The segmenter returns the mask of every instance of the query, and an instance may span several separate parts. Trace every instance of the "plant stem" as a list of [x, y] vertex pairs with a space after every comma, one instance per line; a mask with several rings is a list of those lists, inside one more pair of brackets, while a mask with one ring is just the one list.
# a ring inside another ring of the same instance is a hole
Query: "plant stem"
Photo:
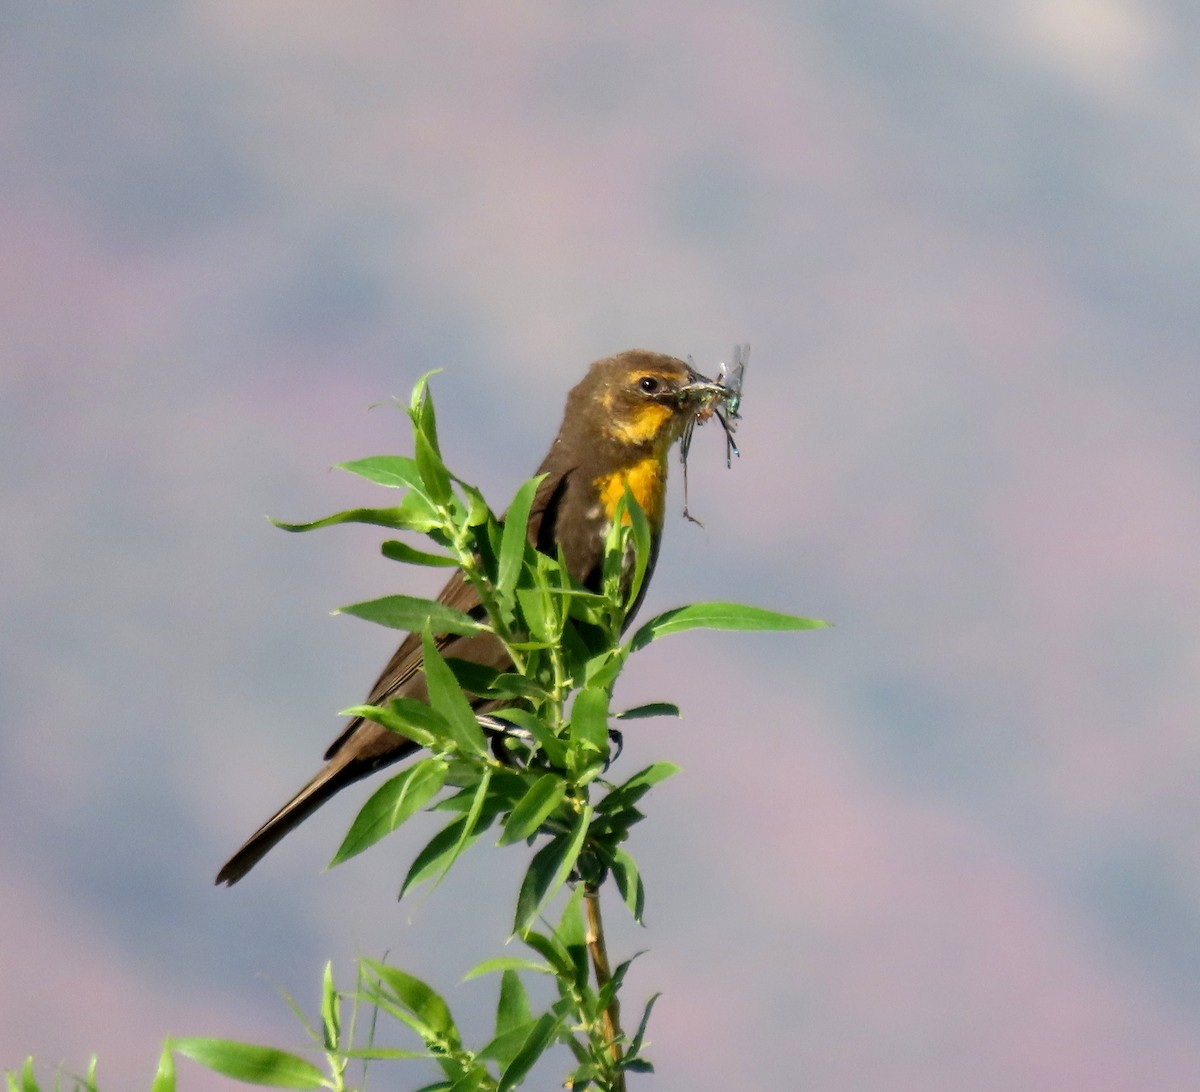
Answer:
[[[584, 890], [584, 903], [587, 926], [587, 944], [593, 966], [598, 991], [603, 990], [612, 979], [607, 952], [600, 907], [598, 885], [587, 883]], [[618, 997], [614, 993], [601, 1018], [604, 1036], [609, 1045], [609, 1054], [614, 1066], [614, 1078], [611, 1088], [612, 1092], [626, 1092], [625, 1074], [620, 1065], [622, 1054], [619, 1040], [621, 1035]]]
[[497, 636], [503, 643], [518, 673], [524, 673], [526, 669], [526, 653], [513, 647], [514, 639], [506, 623], [487, 576], [471, 543], [470, 528], [456, 529], [448, 510], [444, 508], [439, 512], [447, 522], [446, 532], [463, 573], [478, 595], [490, 623]]

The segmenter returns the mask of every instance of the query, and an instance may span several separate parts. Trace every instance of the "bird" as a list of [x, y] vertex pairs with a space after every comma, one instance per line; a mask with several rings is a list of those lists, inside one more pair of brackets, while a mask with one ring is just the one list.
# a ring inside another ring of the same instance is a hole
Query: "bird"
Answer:
[[[702, 379], [687, 362], [666, 354], [635, 348], [597, 361], [567, 396], [562, 423], [536, 474], [545, 476], [536, 491], [528, 525], [528, 539], [536, 549], [553, 557], [561, 551], [571, 578], [588, 588], [599, 591], [606, 537], [618, 503], [628, 488], [644, 512], [651, 532], [650, 554], [638, 598], [627, 607], [626, 621], [635, 615], [657, 560], [664, 518], [669, 451], [698, 416], [696, 404], [687, 394]], [[418, 745], [375, 722], [355, 716], [325, 753], [325, 765], [245, 842], [218, 872], [215, 883], [231, 886], [239, 881], [286, 835], [341, 789], [419, 750]], [[408, 633], [371, 689], [366, 704], [379, 705], [400, 696], [427, 701], [421, 635]], [[438, 640], [441, 653], [503, 671], [513, 669], [503, 643], [489, 631], [468, 636], [445, 635]], [[459, 570], [437, 596], [439, 602], [469, 614], [482, 608], [477, 593]], [[480, 717], [504, 702], [474, 699], [475, 713]]]

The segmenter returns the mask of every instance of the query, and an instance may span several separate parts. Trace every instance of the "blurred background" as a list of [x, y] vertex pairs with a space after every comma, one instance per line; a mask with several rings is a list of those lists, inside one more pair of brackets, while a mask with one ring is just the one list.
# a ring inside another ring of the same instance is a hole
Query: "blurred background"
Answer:
[[[630, 1005], [662, 989], [649, 1034], [658, 1073], [633, 1087], [939, 1090], [1137, 1090], [1200, 1087], [1200, 435], [1200, 72], [1197, 9], [1171, 0], [1025, 0], [993, 7], [909, 0], [584, 5], [204, 0], [86, 4], [4, 5], [0, 43], [0, 604], [0, 1069], [34, 1055], [77, 1071], [98, 1051], [102, 1088], [148, 1087], [164, 1034], [219, 1035], [296, 1047], [303, 1037], [278, 988], [313, 1011], [327, 957], [348, 987], [355, 954], [389, 957], [444, 991], [472, 1033], [486, 1034], [496, 982], [455, 983], [475, 961], [501, 952], [523, 851], [478, 847], [432, 896], [398, 905], [394, 894], [431, 825], [423, 820], [364, 857], [322, 875], [369, 783], [343, 794], [231, 891], [211, 884], [224, 857], [306, 778], [394, 647], [395, 634], [328, 611], [388, 592], [433, 593], [441, 578], [382, 560], [366, 527], [289, 537], [262, 517], [302, 520], [395, 497], [328, 467], [354, 457], [409, 450], [405, 418], [384, 403], [432, 367], [446, 458], [501, 506], [543, 456], [570, 388], [591, 360], [635, 345], [692, 357], [705, 372], [751, 341], [740, 462], [726, 472], [720, 431], [704, 429], [692, 449], [690, 506], [705, 528], [684, 523], [677, 472], [662, 559], [645, 612], [711, 597], [829, 618], [837, 628], [803, 635], [680, 635], [634, 659], [617, 702], [678, 701], [685, 719], [638, 722], [626, 732], [625, 775], [659, 758], [684, 768], [646, 799], [650, 817], [631, 842], [650, 888], [646, 930], [609, 911], [616, 956], [646, 948], [630, 980]], [[181, 1062], [180, 1089], [225, 1089], [229, 1082]], [[417, 1087], [435, 1076], [423, 1068], [376, 1075], [390, 1087]]]

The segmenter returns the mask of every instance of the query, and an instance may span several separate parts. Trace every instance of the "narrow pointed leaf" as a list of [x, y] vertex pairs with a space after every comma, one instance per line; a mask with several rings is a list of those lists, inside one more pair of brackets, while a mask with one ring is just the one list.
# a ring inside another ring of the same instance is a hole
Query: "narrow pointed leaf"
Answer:
[[421, 475], [414, 459], [405, 456], [383, 455], [335, 464], [337, 468], [357, 475], [378, 484], [390, 487], [424, 490]]
[[340, 1052], [348, 1058], [368, 1060], [382, 1060], [389, 1061], [415, 1059], [427, 1059], [430, 1055], [429, 1051], [423, 1049], [417, 1050], [411, 1049], [369, 1047], [360, 1049], [352, 1048]]
[[471, 834], [477, 829], [484, 805], [488, 797], [488, 790], [492, 774], [491, 768], [487, 767], [480, 778], [471, 807], [465, 817], [465, 823], [454, 849], [447, 857], [440, 873], [434, 883], [435, 888], [440, 883], [459, 856], [475, 839]]
[[[430, 878], [441, 870], [447, 859], [462, 852], [461, 846], [463, 833], [467, 828], [466, 816], [459, 816], [431, 838], [412, 862], [400, 889], [399, 897], [403, 898], [411, 889]], [[467, 835], [469, 845], [478, 835]]]
[[364, 963], [378, 978], [381, 985], [385, 986], [422, 1024], [442, 1040], [457, 1043], [458, 1032], [449, 1008], [444, 999], [425, 982], [396, 968], [367, 958]]
[[497, 590], [500, 595], [507, 599], [515, 589], [521, 569], [527, 543], [527, 530], [530, 513], [538, 488], [545, 476], [541, 475], [525, 482], [517, 492], [505, 516], [499, 556]]
[[562, 778], [552, 773], [547, 773], [538, 778], [529, 789], [527, 793], [513, 809], [505, 823], [498, 845], [506, 845], [523, 840], [536, 832], [543, 822], [562, 802], [565, 795], [566, 785]]
[[341, 711], [339, 716], [358, 717], [377, 723], [423, 747], [435, 747], [448, 737], [449, 731], [444, 719], [428, 706], [414, 699], [393, 699], [385, 706], [353, 706]]
[[468, 527], [477, 527], [487, 523], [489, 519], [495, 519], [483, 495], [478, 488], [452, 475], [453, 479], [460, 487], [468, 502], [466, 522]]
[[581, 992], [588, 988], [590, 971], [582, 906], [584, 893], [583, 884], [575, 886], [564, 908], [555, 936], [564, 947], [572, 961], [574, 968], [573, 982]]
[[497, 1062], [502, 1071], [516, 1056], [524, 1045], [533, 1029], [536, 1022], [531, 1016], [526, 1022], [517, 1024], [502, 1032], [497, 1032], [494, 1036], [476, 1055], [479, 1060], [491, 1060]]
[[605, 753], [608, 747], [608, 718], [609, 696], [602, 687], [586, 686], [576, 695], [571, 714], [571, 742], [573, 746], [584, 746], [596, 753]]
[[326, 962], [323, 975], [320, 1013], [321, 1017], [324, 1047], [327, 1051], [337, 1048], [340, 1035], [340, 1000], [334, 984], [331, 960]]
[[535, 853], [529, 864], [519, 892], [513, 930], [514, 934], [521, 935], [535, 920], [558, 865], [566, 851], [569, 839], [564, 833], [555, 837]]
[[434, 836], [415, 858], [404, 880], [398, 897], [402, 899], [408, 891], [419, 884], [435, 877], [435, 886], [439, 883], [461, 854], [473, 845], [494, 820], [494, 814], [485, 810], [490, 770], [485, 769], [467, 814], [459, 816]]
[[589, 685], [579, 691], [574, 701], [571, 712], [569, 764], [572, 772], [579, 781], [586, 783], [601, 772], [609, 756], [608, 717], [609, 694], [602, 688]]
[[320, 1088], [324, 1082], [321, 1071], [301, 1057], [273, 1048], [222, 1039], [185, 1038], [173, 1040], [174, 1050], [214, 1071], [244, 1082], [276, 1088], [303, 1090]]
[[487, 627], [473, 620], [469, 615], [434, 600], [400, 595], [392, 595], [339, 608], [334, 614], [347, 614], [394, 629], [419, 632], [426, 628], [433, 634], [471, 635], [486, 631]]
[[645, 890], [636, 862], [625, 850], [618, 848], [614, 854], [611, 869], [614, 880], [621, 895], [635, 922], [644, 924], [643, 918], [645, 899]]
[[662, 702], [655, 702], [634, 707], [617, 714], [617, 719], [624, 720], [641, 719], [662, 716], [672, 716], [680, 719], [682, 715], [678, 706], [672, 703]]
[[631, 529], [629, 549], [633, 551], [633, 571], [631, 575], [627, 601], [630, 605], [637, 602], [644, 582], [652, 551], [652, 537], [648, 521], [643, 510], [627, 484], [625, 494], [626, 508]]
[[435, 554], [415, 549], [402, 541], [394, 540], [389, 540], [382, 543], [380, 548], [383, 555], [391, 560], [403, 563], [431, 567], [456, 567], [459, 563], [455, 558], [441, 554]]
[[539, 933], [535, 930], [530, 929], [520, 935], [524, 943], [546, 959], [553, 969], [555, 974], [562, 978], [570, 980], [572, 972], [572, 962], [568, 954], [556, 937]]
[[423, 484], [424, 491], [435, 505], [446, 505], [451, 499], [451, 481], [449, 473], [436, 449], [436, 434], [431, 438], [425, 431], [414, 431], [414, 449], [415, 459]]
[[453, 673], [438, 650], [430, 631], [426, 629], [422, 636], [424, 655], [424, 668], [431, 706], [445, 719], [452, 737], [463, 753], [485, 756], [489, 753], [487, 742], [474, 712]]
[[542, 907], [562, 885], [576, 862], [585, 839], [592, 812], [591, 807], [584, 807], [580, 812], [571, 831], [554, 837], [533, 856], [518, 896], [513, 932], [518, 935], [523, 934], [535, 920]]
[[735, 631], [774, 631], [807, 630], [825, 627], [828, 622], [785, 614], [743, 604], [712, 602], [676, 608], [657, 616], [638, 629], [629, 644], [635, 652], [661, 636], [700, 628]]
[[343, 842], [330, 863], [332, 867], [360, 853], [400, 826], [432, 799], [445, 783], [448, 764], [441, 758], [431, 757], [418, 762], [387, 782], [371, 796], [359, 812]]
[[424, 533], [441, 525], [442, 520], [424, 497], [415, 493], [409, 493], [402, 501], [400, 505], [386, 508], [359, 508], [347, 510], [315, 521], [300, 523], [292, 523], [270, 519], [274, 526], [289, 532], [302, 532], [345, 523], [354, 523], [380, 526], [395, 530], [408, 530]]
[[525, 1042], [517, 1054], [505, 1069], [497, 1085], [497, 1092], [509, 1092], [519, 1086], [524, 1078], [555, 1039], [562, 1022], [561, 1018], [545, 1012], [537, 1021]]
[[156, 1071], [151, 1087], [151, 1092], [176, 1092], [176, 1073], [171, 1039], [167, 1039], [164, 1043], [159, 1059]]
[[438, 446], [435, 411], [432, 396], [428, 386], [429, 378], [439, 373], [441, 369], [433, 369], [422, 376], [414, 386], [410, 400], [409, 415], [414, 424], [429, 438], [435, 450]]
[[535, 973], [548, 975], [553, 973], [552, 969], [546, 964], [518, 957], [494, 957], [478, 964], [464, 975], [462, 981], [466, 982], [481, 976], [499, 971], [507, 975], [523, 970]]
[[[532, 1015], [528, 995], [520, 976], [515, 969], [505, 969], [502, 973], [496, 1017], [494, 1046], [492, 1056], [506, 1066], [516, 1055], [532, 1030]], [[515, 1033], [524, 1028], [524, 1035], [514, 1041]], [[511, 1045], [501, 1045], [498, 1041], [507, 1037]], [[542, 965], [544, 974], [550, 969]]]
[[555, 643], [559, 636], [559, 616], [549, 595], [540, 588], [531, 588], [521, 587], [516, 589], [516, 599], [530, 635], [543, 644]]
[[597, 807], [598, 812], [605, 813], [627, 807], [635, 803], [653, 786], [679, 772], [679, 767], [670, 762], [658, 762], [636, 773], [623, 783], [610, 791]]
[[653, 1007], [661, 995], [661, 991], [651, 996], [646, 1005], [638, 1027], [630, 1043], [627, 1054], [632, 1058], [637, 1056], [641, 1049]]

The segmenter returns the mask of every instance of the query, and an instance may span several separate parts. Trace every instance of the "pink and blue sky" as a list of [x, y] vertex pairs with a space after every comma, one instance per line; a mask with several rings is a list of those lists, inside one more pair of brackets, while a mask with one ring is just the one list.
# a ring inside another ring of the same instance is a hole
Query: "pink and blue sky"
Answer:
[[[78, 1070], [97, 1051], [103, 1088], [146, 1087], [164, 1034], [212, 1034], [297, 1046], [301, 1034], [275, 985], [314, 1005], [323, 961], [384, 954], [445, 990], [471, 1030], [486, 1027], [492, 984], [453, 985], [474, 962], [500, 951], [516, 881], [512, 854], [477, 850], [428, 900], [397, 905], [397, 884], [429, 823], [328, 874], [320, 873], [369, 785], [327, 807], [233, 891], [211, 885], [217, 866], [310, 772], [394, 645], [393, 634], [327, 611], [390, 591], [432, 593], [438, 579], [382, 560], [368, 528], [289, 537], [266, 524], [388, 499], [329, 465], [407, 447], [404, 420], [383, 402], [433, 367], [446, 457], [501, 505], [544, 454], [567, 391], [592, 359], [636, 345], [691, 356], [708, 371], [741, 339], [753, 343], [739, 464], [726, 472], [719, 432], [699, 433], [691, 461], [691, 506], [705, 530], [673, 517], [646, 610], [720, 597], [833, 619], [834, 630], [784, 637], [680, 636], [634, 660], [617, 700], [677, 700], [686, 717], [630, 728], [624, 770], [667, 758], [684, 770], [654, 793], [632, 844], [650, 887], [646, 931], [610, 913], [617, 953], [647, 948], [630, 978], [631, 1002], [663, 989], [650, 1031], [659, 1076], [634, 1088], [1126, 1092], [1200, 1087], [1200, 74], [1196, 12], [1162, 0], [1028, 0], [994, 9], [930, 0], [581, 4], [129, 2], [6, 6], [0, 57], [0, 605], [0, 1069], [34, 1055]], [[231, 1087], [190, 1066], [181, 1089]], [[418, 1087], [426, 1071], [384, 1081]]]

